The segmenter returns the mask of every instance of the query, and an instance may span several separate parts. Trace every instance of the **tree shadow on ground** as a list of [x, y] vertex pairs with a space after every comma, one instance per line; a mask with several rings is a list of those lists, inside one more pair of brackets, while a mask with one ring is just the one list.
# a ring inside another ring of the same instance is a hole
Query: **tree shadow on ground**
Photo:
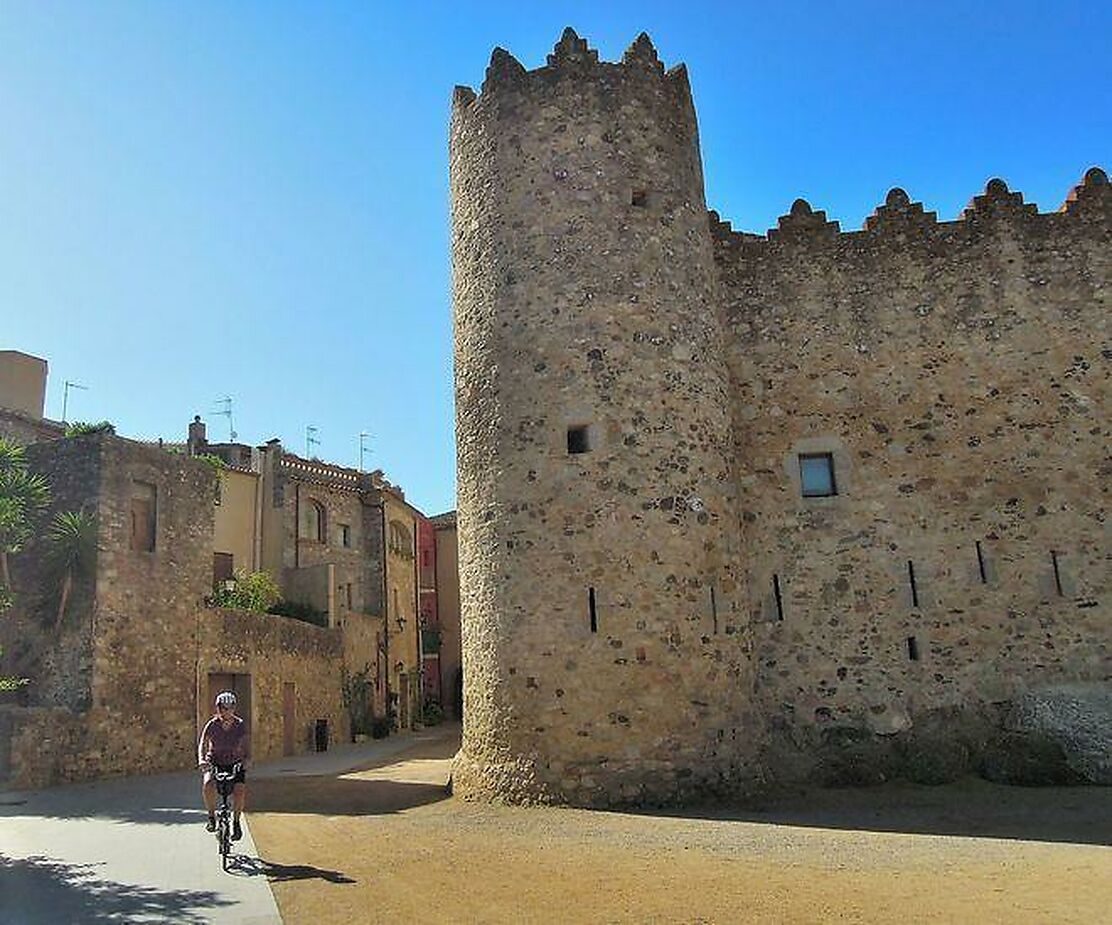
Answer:
[[847, 788], [818, 788], [776, 795], [737, 804], [635, 810], [646, 815], [869, 832], [890, 832], [1099, 845], [1112, 845], [1112, 788], [1089, 786], [1065, 787], [1023, 787], [994, 784], [973, 777], [952, 784], [933, 786], [896, 782], [873, 787]]
[[420, 783], [378, 779], [368, 780], [345, 777], [320, 776], [261, 780], [251, 785], [247, 813], [274, 813], [335, 816], [346, 815], [355, 816], [389, 814], [440, 801], [449, 798], [444, 784]]
[[270, 882], [280, 882], [298, 880], [319, 879], [338, 884], [351, 884], [359, 882], [338, 871], [323, 869], [308, 865], [286, 865], [244, 855], [236, 855], [229, 868], [230, 872], [247, 876], [265, 876]]
[[199, 774], [178, 774], [139, 778], [118, 778], [94, 782], [86, 782], [39, 790], [17, 791], [0, 791], [0, 821], [6, 817], [25, 817], [67, 819], [104, 819], [146, 825], [192, 825], [203, 820]]
[[144, 919], [198, 925], [211, 921], [207, 911], [234, 903], [210, 891], [162, 890], [146, 886], [122, 883], [98, 878], [95, 864], [67, 864], [41, 855], [18, 860], [0, 856], [0, 922], [28, 925], [83, 925], [87, 923], [126, 923]]

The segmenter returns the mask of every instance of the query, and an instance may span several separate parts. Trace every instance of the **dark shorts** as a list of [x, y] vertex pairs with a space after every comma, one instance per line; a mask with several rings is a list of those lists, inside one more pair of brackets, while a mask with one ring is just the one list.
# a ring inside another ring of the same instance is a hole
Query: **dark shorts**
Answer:
[[[232, 781], [233, 784], [241, 784], [245, 783], [245, 771], [242, 766]], [[212, 768], [204, 772], [203, 781], [206, 785], [211, 782], [215, 782]], [[224, 765], [214, 764], [214, 767], [218, 767], [222, 770], [226, 769], [230, 769], [231, 765]]]

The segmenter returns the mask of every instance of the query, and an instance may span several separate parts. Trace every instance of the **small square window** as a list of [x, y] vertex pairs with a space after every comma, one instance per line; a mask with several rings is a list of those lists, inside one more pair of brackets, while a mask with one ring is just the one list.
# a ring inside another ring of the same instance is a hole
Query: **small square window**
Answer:
[[822, 497], [833, 496], [837, 494], [832, 453], [822, 454], [800, 454], [799, 459], [802, 493], [803, 497]]
[[567, 450], [568, 454], [582, 454], [590, 451], [589, 434], [589, 428], [586, 426], [574, 426], [567, 429]]
[[646, 190], [642, 189], [633, 189], [631, 195], [631, 205], [638, 208], [646, 208], [648, 204], [648, 195]]

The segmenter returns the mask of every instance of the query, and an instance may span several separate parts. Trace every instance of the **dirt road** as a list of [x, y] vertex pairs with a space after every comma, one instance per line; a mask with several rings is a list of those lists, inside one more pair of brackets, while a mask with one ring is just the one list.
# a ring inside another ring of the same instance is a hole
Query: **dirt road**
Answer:
[[443, 739], [396, 755], [377, 767], [335, 776], [260, 781], [254, 785], [250, 825], [261, 854], [278, 874], [272, 886], [286, 925], [374, 922], [651, 922], [655, 923], [814, 922], [1093, 922], [1112, 921], [1112, 788], [1026, 790], [971, 781], [943, 788], [901, 786], [849, 791], [822, 791], [760, 807], [707, 814], [653, 815], [477, 805], [445, 797], [443, 787], [457, 742], [449, 730]]

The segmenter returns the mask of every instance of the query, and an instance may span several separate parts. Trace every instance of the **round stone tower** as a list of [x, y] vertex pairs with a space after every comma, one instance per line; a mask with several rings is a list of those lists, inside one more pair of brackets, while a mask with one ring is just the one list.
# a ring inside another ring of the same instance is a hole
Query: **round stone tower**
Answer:
[[454, 772], [456, 791], [466, 796], [598, 805], [679, 798], [742, 781], [752, 742], [748, 620], [738, 609], [739, 552], [728, 378], [694, 110], [685, 69], [665, 71], [646, 35], [639, 36], [618, 64], [606, 63], [568, 28], [543, 67], [528, 72], [506, 51], [495, 49], [480, 95], [462, 86], [454, 94], [451, 159], [460, 566], [464, 671], [464, 739]]

